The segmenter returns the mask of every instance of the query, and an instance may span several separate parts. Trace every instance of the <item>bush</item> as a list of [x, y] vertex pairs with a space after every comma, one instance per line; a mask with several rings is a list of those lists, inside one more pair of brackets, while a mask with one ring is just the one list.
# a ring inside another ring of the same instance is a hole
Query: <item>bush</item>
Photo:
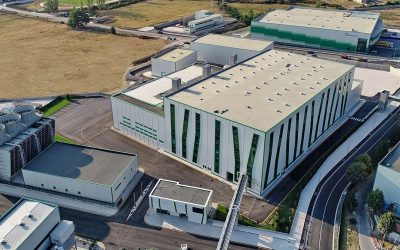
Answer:
[[362, 162], [358, 162], [356, 161], [349, 166], [346, 172], [347, 177], [349, 181], [353, 183], [355, 185], [357, 185], [363, 182], [367, 179], [369, 173], [368, 172], [368, 167]]
[[110, 30], [111, 34], [116, 34], [116, 30], [114, 26], [111, 26]]
[[85, 12], [80, 9], [75, 9], [75, 8], [70, 12], [68, 22], [68, 26], [75, 28], [79, 28], [82, 27], [88, 23], [90, 19], [88, 13]]
[[375, 189], [368, 194], [367, 199], [368, 206], [372, 209], [374, 213], [380, 212], [384, 207], [384, 195], [382, 191], [378, 189]]

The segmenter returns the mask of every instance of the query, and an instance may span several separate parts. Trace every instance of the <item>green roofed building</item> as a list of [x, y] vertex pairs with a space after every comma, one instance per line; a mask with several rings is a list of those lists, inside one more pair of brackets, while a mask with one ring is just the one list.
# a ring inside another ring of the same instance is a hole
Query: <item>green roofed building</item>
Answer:
[[251, 25], [251, 34], [252, 38], [272, 40], [279, 43], [300, 45], [304, 46], [343, 51], [367, 53], [372, 45], [377, 42], [383, 29], [383, 24], [378, 13], [354, 11], [327, 10], [325, 9], [312, 9], [296, 7], [291, 7], [284, 10], [274, 10], [263, 15], [253, 21]]

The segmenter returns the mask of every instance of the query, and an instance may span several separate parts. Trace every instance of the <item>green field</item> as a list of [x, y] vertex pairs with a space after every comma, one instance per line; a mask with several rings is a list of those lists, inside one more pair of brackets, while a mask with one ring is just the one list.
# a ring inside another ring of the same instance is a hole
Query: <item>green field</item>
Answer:
[[48, 117], [50, 116], [64, 107], [65, 107], [71, 103], [71, 102], [68, 98], [62, 97], [57, 97], [57, 98], [53, 100], [53, 101], [41, 108], [41, 112], [43, 113], [43, 116]]
[[71, 144], [77, 144], [77, 143], [59, 134], [55, 134], [55, 141], [58, 142], [66, 143]]

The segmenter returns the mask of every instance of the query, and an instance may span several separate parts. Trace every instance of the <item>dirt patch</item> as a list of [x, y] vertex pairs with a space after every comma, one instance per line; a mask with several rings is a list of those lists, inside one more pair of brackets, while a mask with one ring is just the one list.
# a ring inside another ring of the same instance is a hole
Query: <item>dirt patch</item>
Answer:
[[117, 36], [111, 34], [72, 30], [63, 25], [11, 15], [0, 15], [0, 33], [5, 35], [0, 36], [0, 46], [2, 53], [0, 60], [0, 88], [8, 91], [1, 91], [0, 97], [6, 98], [19, 97], [25, 97], [71, 93], [92, 92], [103, 91], [107, 92], [126, 86], [123, 75], [127, 68], [131, 66], [133, 61], [151, 54], [163, 48], [167, 42], [162, 40], [152, 39], [143, 40], [138, 38]]

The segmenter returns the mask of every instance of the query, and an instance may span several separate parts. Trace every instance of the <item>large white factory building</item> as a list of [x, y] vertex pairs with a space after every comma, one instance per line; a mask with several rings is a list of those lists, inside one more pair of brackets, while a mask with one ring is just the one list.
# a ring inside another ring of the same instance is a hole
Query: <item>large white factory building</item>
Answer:
[[252, 21], [251, 28], [251, 34], [252, 38], [261, 39], [265, 39], [288, 44], [293, 44], [311, 47], [352, 52], [368, 52], [371, 46], [378, 41], [383, 28], [383, 24], [378, 13], [359, 11], [347, 11], [305, 8], [297, 7], [289, 7], [288, 9], [274, 10], [267, 13]]
[[129, 128], [130, 124], [136, 124], [137, 117], [144, 117], [145, 112], [151, 114], [158, 113], [159, 122], [157, 130], [163, 130], [163, 142], [154, 145], [184, 160], [231, 182], [236, 182], [239, 172], [246, 172], [249, 177], [248, 189], [257, 194], [265, 194], [287, 172], [293, 169], [297, 160], [306, 153], [307, 149], [323, 137], [328, 129], [332, 132], [339, 120], [359, 102], [363, 82], [353, 79], [354, 66], [273, 50], [268, 50], [239, 63], [190, 84], [183, 84], [179, 81], [168, 85], [171, 89], [158, 96], [157, 112], [154, 104], [150, 110], [143, 106], [136, 108], [141, 101], [119, 93], [118, 98], [123, 95], [125, 104], [113, 99], [114, 126], [123, 133], [136, 139], [143, 136], [140, 132], [141, 126], [150, 131], [154, 130], [151, 119], [136, 127]]

